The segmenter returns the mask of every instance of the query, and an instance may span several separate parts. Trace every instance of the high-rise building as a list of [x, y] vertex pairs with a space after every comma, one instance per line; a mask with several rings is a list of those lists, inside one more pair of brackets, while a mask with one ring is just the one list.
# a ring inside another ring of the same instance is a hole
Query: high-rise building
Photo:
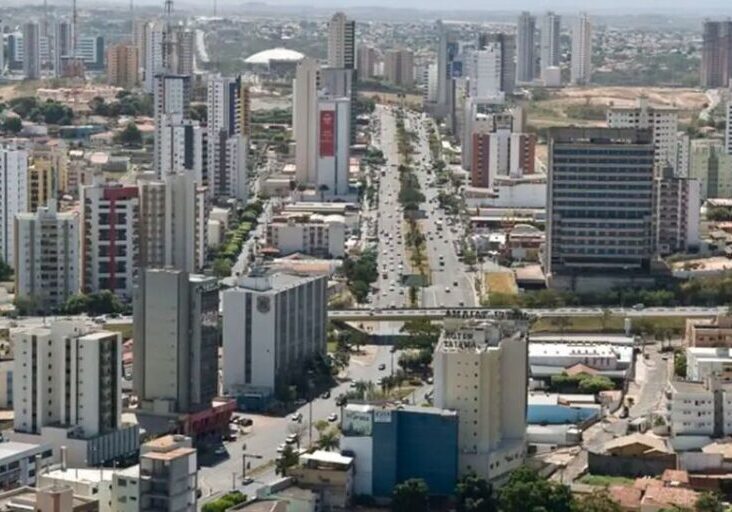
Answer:
[[23, 68], [25, 80], [37, 80], [41, 78], [41, 54], [40, 27], [37, 22], [28, 22], [23, 25]]
[[544, 261], [547, 278], [595, 273], [628, 275], [648, 272], [652, 253], [654, 154], [653, 136], [650, 130], [602, 128], [552, 128], [549, 134], [549, 164], [548, 168], [546, 250]]
[[71, 296], [80, 291], [80, 230], [78, 212], [57, 212], [55, 200], [47, 207], [40, 207], [33, 213], [20, 213], [16, 215], [15, 223], [16, 253], [13, 266], [15, 270], [15, 297], [28, 297], [38, 310], [46, 312], [61, 305]]
[[543, 79], [546, 68], [554, 67], [558, 67], [560, 63], [560, 37], [561, 17], [550, 10], [543, 16], [541, 28], [540, 65], [541, 75]]
[[365, 44], [359, 44], [357, 51], [357, 67], [359, 78], [363, 80], [370, 80], [376, 75], [377, 51], [372, 47]]
[[414, 54], [409, 50], [397, 49], [387, 50], [384, 57], [384, 76], [387, 81], [395, 85], [409, 88], [414, 85]]
[[141, 445], [139, 460], [140, 471], [139, 498], [139, 511], [179, 512], [197, 512], [198, 477], [197, 449], [193, 448], [191, 438], [179, 435], [169, 436], [162, 437]]
[[181, 75], [159, 74], [154, 78], [154, 117], [155, 123], [153, 168], [159, 178], [163, 173], [163, 156], [162, 151], [163, 131], [166, 125], [166, 116], [176, 115], [186, 119], [190, 107], [191, 89], [191, 80], [189, 76]]
[[338, 12], [333, 15], [328, 24], [328, 34], [327, 59], [328, 67], [336, 68], [355, 69], [355, 21], [347, 18], [343, 12]]
[[28, 168], [28, 210], [33, 213], [39, 207], [47, 205], [50, 200], [55, 200], [58, 192], [57, 185], [59, 178], [58, 154], [51, 152], [42, 150], [38, 152], [32, 150], [31, 155], [30, 164]]
[[685, 131], [677, 131], [676, 146], [676, 155], [674, 167], [678, 176], [681, 177], [688, 177], [690, 172], [690, 163], [691, 141], [689, 134]]
[[258, 275], [239, 279], [237, 286], [223, 292], [223, 389], [234, 396], [245, 390], [261, 394], [263, 399], [283, 390], [302, 374], [308, 361], [316, 356], [325, 354], [326, 315], [327, 309], [326, 276], [302, 277], [284, 273]]
[[457, 410], [459, 420], [458, 433], [458, 465], [460, 474], [471, 472], [492, 481], [501, 480], [524, 463], [526, 452], [526, 426], [528, 378], [528, 350], [526, 338], [519, 334], [504, 336], [499, 326], [488, 322], [446, 326], [434, 352], [434, 403], [437, 408]]
[[[155, 80], [156, 76], [166, 72], [163, 48], [165, 29], [163, 22], [156, 21], [147, 24], [144, 31], [139, 32], [139, 34], [144, 33], [145, 40], [144, 45], [144, 83], [146, 92], [152, 93], [156, 90]], [[137, 41], [138, 48], [140, 48], [140, 41]]]
[[450, 38], [447, 29], [442, 21], [438, 20], [436, 24], [436, 28], [438, 35], [437, 62], [437, 105], [443, 110], [447, 109], [451, 100], [452, 94], [452, 71], [451, 67], [452, 57], [450, 50]]
[[0, 190], [0, 237], [0, 259], [10, 265], [15, 259], [15, 238], [13, 232], [14, 219], [17, 214], [28, 211], [28, 152], [20, 146], [11, 143], [0, 147], [0, 182], [2, 186]]
[[137, 48], [138, 52], [138, 57], [141, 73], [140, 78], [144, 80], [144, 72], [146, 64], [147, 54], [147, 47], [146, 47], [148, 36], [148, 31], [150, 24], [149, 18], [136, 18], [133, 22], [131, 44]]
[[499, 33], [493, 33], [481, 34], [479, 37], [479, 49], [491, 48], [500, 55], [500, 67], [499, 86], [501, 91], [508, 95], [512, 94], [514, 90], [516, 82], [516, 36], [511, 34]]
[[125, 186], [115, 183], [105, 183], [98, 178], [94, 183], [81, 188], [82, 220], [82, 291], [87, 293], [108, 290], [124, 298], [131, 298], [133, 289], [133, 281], [137, 273], [139, 261], [139, 194], [137, 186]]
[[729, 96], [727, 101], [725, 105], [725, 150], [728, 155], [732, 155], [732, 86], [728, 91]]
[[482, 100], [495, 99], [502, 102], [501, 76], [502, 72], [502, 57], [500, 45], [495, 43], [489, 43], [481, 49], [469, 52], [464, 60], [464, 71], [468, 79], [467, 92], [471, 99]]
[[139, 82], [139, 69], [138, 48], [133, 45], [120, 43], [110, 46], [107, 51], [107, 80], [109, 84], [129, 89], [136, 87]]
[[592, 76], [592, 30], [590, 18], [586, 13], [581, 13], [574, 23], [572, 33], [571, 77], [572, 83], [582, 85], [589, 84]]
[[607, 120], [609, 128], [627, 128], [650, 129], [653, 134], [653, 141], [656, 149], [655, 156], [655, 162], [658, 168], [676, 167], [678, 130], [678, 109], [671, 107], [661, 107], [649, 105], [647, 96], [640, 96], [633, 107], [621, 107], [613, 106], [607, 110]]
[[161, 117], [161, 127], [156, 126], [156, 132], [159, 137], [158, 142], [160, 153], [160, 170], [156, 175], [164, 179], [165, 175], [185, 172], [192, 175], [199, 184], [206, 185], [209, 179], [207, 151], [208, 153], [207, 134], [207, 128], [197, 121], [186, 118], [181, 114], [166, 114]]
[[58, 57], [67, 57], [72, 55], [73, 49], [73, 26], [71, 22], [67, 20], [57, 20], [54, 26], [54, 50]]
[[0, 38], [0, 77], [5, 73], [5, 66], [6, 62], [5, 59], [5, 47], [4, 24], [0, 20], [0, 34], [4, 34]]
[[716, 139], [695, 139], [690, 141], [689, 148], [689, 177], [696, 179], [700, 183], [702, 200], [713, 198], [732, 198], [732, 156], [726, 153], [723, 141]]
[[134, 359], [134, 388], [140, 403], [139, 408], [149, 414], [184, 414], [209, 409], [218, 390], [218, 348], [219, 342], [218, 317], [219, 293], [217, 279], [171, 269], [147, 269], [139, 274], [134, 300], [134, 324], [135, 330]]
[[248, 85], [240, 78], [217, 77], [209, 77], [207, 98], [208, 104], [208, 133], [207, 166], [209, 194], [215, 198], [236, 198], [246, 203], [248, 195], [247, 160], [248, 152], [248, 140], [247, 135], [250, 131], [250, 102]]
[[297, 66], [293, 97], [293, 133], [296, 146], [295, 150], [296, 176], [298, 182], [302, 184], [315, 183], [317, 179], [317, 121], [319, 78], [320, 68], [316, 60], [306, 57]]
[[732, 77], [732, 21], [708, 21], [704, 21], [703, 32], [701, 74], [701, 86], [707, 88], [727, 87]]
[[167, 69], [169, 73], [192, 76], [194, 71], [195, 45], [195, 31], [188, 29], [183, 26], [175, 26], [172, 31], [172, 53], [169, 57], [171, 61], [167, 65]]
[[78, 37], [75, 57], [81, 60], [87, 69], [100, 70], [104, 70], [105, 43], [103, 36], [82, 36]]
[[329, 195], [347, 195], [349, 191], [350, 130], [351, 116], [351, 103], [350, 98], [334, 98], [322, 97], [318, 99], [317, 150], [317, 189]]
[[686, 252], [699, 246], [700, 209], [701, 203], [699, 182], [695, 179], [675, 176], [673, 168], [667, 167], [654, 177], [654, 225], [653, 240], [655, 252], [663, 256], [678, 252]]
[[536, 61], [536, 43], [535, 39], [536, 29], [536, 18], [529, 13], [524, 11], [519, 17], [517, 27], [517, 55], [516, 66], [517, 72], [516, 77], [518, 83], [525, 83], [533, 81], [535, 77]]

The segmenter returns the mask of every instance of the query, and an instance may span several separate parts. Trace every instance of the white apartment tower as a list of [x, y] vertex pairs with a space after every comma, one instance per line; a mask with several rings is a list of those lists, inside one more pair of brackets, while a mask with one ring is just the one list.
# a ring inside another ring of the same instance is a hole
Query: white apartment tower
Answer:
[[549, 10], [542, 19], [540, 45], [540, 57], [541, 75], [543, 78], [547, 68], [560, 66], [560, 37], [561, 17], [553, 12]]
[[535, 39], [536, 27], [536, 18], [532, 16], [529, 12], [522, 12], [518, 20], [517, 29], [517, 82], [522, 83], [532, 82], [535, 76], [536, 58], [535, 54], [536, 43]]
[[458, 437], [459, 448], [458, 465], [461, 474], [473, 471], [482, 477], [493, 481], [505, 478], [509, 473], [523, 464], [526, 451], [526, 418], [528, 375], [528, 357], [527, 340], [519, 334], [503, 338], [500, 328], [492, 323], [485, 322], [453, 326], [447, 326], [434, 353], [434, 401], [436, 408], [457, 410], [460, 422]]
[[16, 249], [14, 266], [15, 276], [16, 296], [33, 298], [40, 310], [47, 311], [63, 304], [70, 296], [80, 291], [80, 230], [78, 212], [57, 213], [55, 201], [51, 201], [48, 207], [39, 207], [35, 213], [21, 213], [16, 215], [15, 225]]
[[501, 96], [502, 59], [501, 46], [499, 43], [492, 42], [485, 45], [484, 49], [470, 52], [467, 57], [466, 68], [465, 72], [469, 79], [468, 88], [468, 93], [470, 97], [479, 100], [494, 99]]
[[0, 258], [11, 266], [15, 259], [15, 238], [13, 232], [14, 221], [16, 214], [28, 211], [28, 151], [17, 145], [10, 143], [4, 146], [0, 146], [0, 194]]
[[143, 62], [145, 91], [152, 94], [155, 90], [155, 78], [157, 75], [165, 72], [165, 63], [163, 51], [163, 46], [165, 27], [162, 22], [157, 21], [144, 24], [145, 28], [138, 31], [139, 38], [136, 42], [139, 48], [141, 47], [142, 37], [144, 37], [144, 46], [140, 49], [145, 51], [139, 55], [144, 55]]
[[163, 136], [161, 132], [166, 128], [166, 116], [179, 116], [178, 120], [186, 118], [190, 107], [191, 87], [191, 80], [189, 76], [182, 75], [160, 74], [154, 77], [154, 119], [155, 123], [153, 167], [158, 177], [163, 176], [163, 159], [162, 148]]
[[24, 77], [28, 80], [37, 80], [41, 78], [41, 48], [40, 25], [36, 22], [28, 22], [23, 25], [23, 46], [24, 52], [23, 65]]
[[343, 97], [339, 98], [320, 97], [318, 101], [317, 146], [317, 189], [330, 196], [348, 194], [349, 190], [350, 129], [351, 105], [350, 98]]
[[337, 68], [354, 69], [355, 65], [355, 21], [348, 19], [345, 14], [341, 12], [336, 12], [328, 23], [328, 36], [327, 59], [328, 67]]
[[732, 155], [732, 84], [730, 84], [730, 87], [727, 92], [728, 99], [725, 105], [725, 150], [727, 155]]
[[580, 13], [579, 17], [575, 20], [572, 32], [571, 78], [572, 84], [582, 85], [589, 84], [592, 76], [592, 31], [590, 18], [587, 13]]
[[293, 90], [293, 133], [295, 141], [296, 179], [301, 184], [315, 183], [317, 179], [317, 123], [319, 72], [320, 68], [318, 62], [314, 59], [305, 57], [297, 66]]
[[198, 121], [185, 118], [182, 114], [166, 114], [161, 117], [162, 127], [156, 126], [156, 132], [159, 136], [158, 143], [160, 154], [160, 172], [156, 175], [163, 178], [167, 175], [184, 172], [192, 175], [196, 181], [204, 185], [208, 183], [208, 165], [207, 128], [201, 126]]

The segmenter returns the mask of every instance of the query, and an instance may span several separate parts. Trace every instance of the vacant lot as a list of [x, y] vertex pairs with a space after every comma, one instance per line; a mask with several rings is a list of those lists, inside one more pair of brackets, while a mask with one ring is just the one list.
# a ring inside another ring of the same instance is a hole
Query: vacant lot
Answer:
[[488, 293], [499, 293], [505, 295], [514, 295], [518, 294], [518, 289], [513, 272], [487, 272], [484, 277], [485, 286]]

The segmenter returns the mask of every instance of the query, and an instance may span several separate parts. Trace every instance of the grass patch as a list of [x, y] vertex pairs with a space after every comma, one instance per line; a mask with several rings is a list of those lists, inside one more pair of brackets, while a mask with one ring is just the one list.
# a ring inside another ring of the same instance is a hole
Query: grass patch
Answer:
[[613, 485], [630, 486], [634, 485], [634, 479], [625, 477], [615, 476], [597, 475], [587, 474], [578, 479], [579, 483], [589, 485], [607, 487]]
[[117, 332], [121, 334], [123, 340], [129, 339], [133, 337], [133, 323], [108, 323], [104, 325], [104, 329], [108, 331]]
[[[606, 319], [604, 325], [602, 316], [567, 316], [569, 323], [564, 329], [565, 332], [581, 332], [585, 333], [594, 332], [624, 332], [624, 317], [613, 315]], [[655, 328], [678, 330], [684, 331], [686, 318], [684, 317], [659, 316], [657, 317], [643, 317], [643, 322], [651, 325]], [[544, 317], [538, 319], [532, 327], [531, 331], [535, 333], [546, 332], [556, 332], [560, 329], [552, 321], [553, 317]], [[637, 317], [631, 317], [632, 327], [636, 327], [641, 318]]]
[[507, 295], [518, 295], [518, 289], [513, 272], [489, 272], [484, 274], [484, 284], [488, 294], [493, 293], [499, 293]]

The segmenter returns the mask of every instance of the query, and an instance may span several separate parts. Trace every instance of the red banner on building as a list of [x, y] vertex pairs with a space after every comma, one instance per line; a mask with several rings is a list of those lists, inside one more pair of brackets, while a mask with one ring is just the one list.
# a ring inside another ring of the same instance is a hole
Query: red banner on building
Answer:
[[319, 149], [320, 157], [330, 157], [334, 156], [335, 132], [335, 111], [321, 111], [320, 116], [320, 134]]

